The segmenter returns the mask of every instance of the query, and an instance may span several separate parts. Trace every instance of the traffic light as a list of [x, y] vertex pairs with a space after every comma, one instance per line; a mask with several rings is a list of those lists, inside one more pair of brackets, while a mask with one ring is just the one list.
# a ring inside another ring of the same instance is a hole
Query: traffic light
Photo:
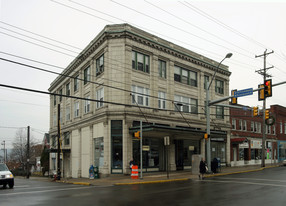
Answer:
[[253, 116], [258, 116], [258, 107], [253, 107]]
[[136, 131], [138, 132], [134, 132], [134, 134], [133, 134], [135, 138], [140, 139], [140, 131]]
[[264, 91], [265, 93], [264, 88], [264, 84], [260, 84], [259, 86], [258, 84], [258, 88], [263, 88], [259, 90], [258, 93], [258, 101], [265, 100], [265, 96]]
[[[231, 104], [234, 105], [238, 104], [237, 103], [237, 98], [236, 97], [232, 97], [231, 100]], [[238, 90], [233, 90], [232, 89], [231, 94], [233, 96], [235, 91], [236, 91]]]
[[207, 133], [204, 134], [204, 139], [208, 140], [207, 139], [209, 138], [209, 134]]
[[264, 83], [264, 89], [265, 99], [267, 97], [271, 97], [272, 95], [272, 79], [267, 79], [269, 80], [265, 80]]
[[269, 119], [269, 110], [267, 108], [265, 111], [265, 120]]

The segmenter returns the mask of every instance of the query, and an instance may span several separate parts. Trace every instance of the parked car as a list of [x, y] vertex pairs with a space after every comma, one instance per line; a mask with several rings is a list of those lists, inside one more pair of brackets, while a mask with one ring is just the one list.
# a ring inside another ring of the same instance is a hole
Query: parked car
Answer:
[[282, 165], [286, 166], [286, 159], [282, 161]]
[[12, 173], [11, 173], [6, 165], [7, 164], [1, 163], [0, 164], [0, 185], [3, 185], [3, 188], [6, 188], [7, 184], [8, 184], [11, 189], [14, 187], [14, 177]]

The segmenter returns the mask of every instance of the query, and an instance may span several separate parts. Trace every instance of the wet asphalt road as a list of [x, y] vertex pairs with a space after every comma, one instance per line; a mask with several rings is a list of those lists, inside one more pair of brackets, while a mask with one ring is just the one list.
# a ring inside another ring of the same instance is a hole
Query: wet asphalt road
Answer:
[[208, 178], [202, 181], [194, 180], [179, 182], [139, 185], [113, 186], [84, 186], [51, 182], [40, 181], [28, 179], [15, 179], [15, 189], [0, 189], [0, 206], [49, 205], [65, 206], [82, 205], [102, 205], [106, 206], [113, 205], [146, 205], [150, 206], [167, 205], [208, 205], [212, 206], [217, 205], [225, 205], [229, 206], [236, 205], [240, 205], [245, 206], [249, 205], [286, 206], [286, 167], [277, 167], [256, 172], [224, 176], [212, 178]]

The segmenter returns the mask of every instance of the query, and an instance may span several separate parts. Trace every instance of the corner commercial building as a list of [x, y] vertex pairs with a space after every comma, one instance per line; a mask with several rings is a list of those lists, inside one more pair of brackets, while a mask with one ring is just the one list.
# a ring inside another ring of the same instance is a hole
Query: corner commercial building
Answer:
[[[50, 135], [51, 139], [50, 168], [56, 169], [57, 149], [57, 108], [60, 103], [62, 143], [62, 170], [65, 177], [88, 177], [90, 165], [98, 166], [101, 174], [106, 175], [116, 173], [130, 173], [129, 162], [132, 158], [140, 166], [140, 153], [139, 140], [133, 137], [133, 133], [139, 130], [141, 120], [143, 124], [143, 172], [160, 171], [166, 170], [166, 158], [168, 157], [169, 166], [170, 170], [190, 169], [192, 165], [192, 154], [205, 154], [205, 141], [202, 137], [206, 130], [205, 101], [205, 82], [210, 80], [218, 66], [217, 62], [127, 24], [107, 25], [95, 38], [51, 84], [49, 91], [53, 93], [84, 98], [85, 100], [74, 99], [70, 97], [50, 96]], [[228, 110], [224, 111], [221, 107], [211, 107], [211, 124], [212, 136], [211, 147], [212, 158], [216, 157], [220, 158], [222, 163], [230, 164], [230, 127]], [[227, 66], [221, 64], [211, 88], [211, 99], [217, 99], [229, 95], [229, 79], [230, 73]], [[164, 136], [170, 136], [170, 146], [164, 147]]]

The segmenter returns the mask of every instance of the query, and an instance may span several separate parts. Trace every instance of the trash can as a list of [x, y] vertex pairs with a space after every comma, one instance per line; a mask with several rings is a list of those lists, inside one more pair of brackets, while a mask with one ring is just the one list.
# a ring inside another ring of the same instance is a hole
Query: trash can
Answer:
[[95, 166], [94, 169], [94, 177], [95, 179], [99, 179], [99, 171], [98, 166]]

